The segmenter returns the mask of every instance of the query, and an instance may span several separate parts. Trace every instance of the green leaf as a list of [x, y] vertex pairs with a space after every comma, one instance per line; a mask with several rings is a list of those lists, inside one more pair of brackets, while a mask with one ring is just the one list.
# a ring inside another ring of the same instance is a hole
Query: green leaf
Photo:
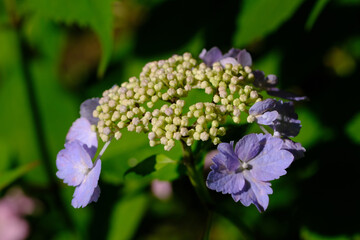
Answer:
[[323, 9], [329, 1], [330, 0], [318, 0], [313, 8], [305, 25], [305, 29], [308, 31], [310, 31], [312, 28], [316, 20], [319, 16]]
[[103, 74], [110, 59], [111, 55], [113, 41], [112, 36], [112, 24], [113, 20], [111, 4], [112, 4], [112, 0], [54, 0], [49, 1], [47, 0], [29, 0], [25, 8], [30, 9], [41, 16], [59, 22], [67, 24], [77, 24], [81, 26], [90, 28], [98, 35], [102, 49], [102, 56], [98, 71], [99, 76]]
[[7, 186], [17, 179], [19, 178], [34, 168], [40, 164], [38, 163], [40, 162], [36, 161], [26, 164], [25, 164], [13, 170], [8, 171], [0, 173], [0, 191]]
[[244, 0], [241, 7], [241, 11], [237, 19], [237, 29], [234, 35], [233, 44], [237, 47], [242, 47], [248, 44], [257, 39], [262, 38], [276, 30], [280, 27], [283, 22], [290, 18], [303, 1], [304, 0], [290, 0], [292, 1], [275, 0], [271, 1], [267, 0]]
[[346, 234], [335, 236], [325, 236], [314, 232], [305, 227], [302, 227], [300, 231], [300, 238], [304, 240], [344, 240], [357, 239], [356, 237], [360, 236], [358, 234], [352, 237], [348, 236], [344, 235]]
[[347, 123], [346, 128], [345, 130], [348, 137], [354, 142], [358, 144], [360, 144], [360, 113], [358, 113]]
[[[39, 159], [40, 155], [34, 125], [28, 93], [25, 83], [21, 62], [21, 54], [19, 51], [20, 47], [17, 34], [13, 31], [9, 29], [1, 29], [0, 34], [0, 73], [1, 79], [0, 96], [0, 100], [3, 104], [0, 112], [0, 116], [2, 127], [0, 134], [1, 139], [5, 140], [8, 146], [10, 156], [16, 161], [15, 164], [25, 164], [33, 161]], [[33, 171], [26, 175], [26, 180], [38, 184], [46, 184], [47, 179], [41, 166]]]
[[140, 175], [149, 179], [158, 179], [164, 181], [171, 181], [176, 179], [182, 175], [185, 171], [184, 166], [178, 161], [176, 161], [162, 154], [157, 154], [159, 155], [154, 155], [146, 159], [135, 166], [126, 171], [125, 175], [132, 173], [135, 173], [136, 175]]
[[[118, 184], [124, 182], [124, 175], [127, 170], [135, 166], [151, 156], [156, 155], [160, 153], [164, 152], [162, 144], [154, 147], [149, 147], [149, 141], [146, 134], [141, 133], [129, 132], [125, 130], [122, 134], [122, 138], [119, 141], [113, 140], [105, 152], [102, 158], [103, 162], [102, 167], [102, 179], [105, 181], [110, 182], [114, 184]], [[170, 151], [165, 154], [172, 159], [179, 159], [181, 155], [181, 150], [180, 143], [176, 143], [174, 148]]]
[[122, 199], [117, 203], [113, 209], [113, 211], [110, 223], [108, 236], [107, 239], [110, 240], [124, 240], [131, 239], [136, 231], [145, 212], [147, 208], [148, 197], [144, 194], [137, 194], [139, 195], [127, 196]]
[[306, 108], [299, 108], [297, 110], [302, 127], [300, 132], [299, 135], [292, 139], [296, 142], [300, 142], [305, 148], [311, 147], [319, 142], [324, 142], [329, 140], [333, 137], [334, 133], [330, 128], [326, 127], [323, 123], [319, 122], [319, 121], [316, 115], [308, 109]]

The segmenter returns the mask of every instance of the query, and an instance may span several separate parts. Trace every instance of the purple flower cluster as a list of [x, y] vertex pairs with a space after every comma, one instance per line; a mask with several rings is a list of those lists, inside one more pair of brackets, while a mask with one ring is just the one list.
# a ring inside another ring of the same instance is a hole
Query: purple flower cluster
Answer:
[[249, 110], [249, 114], [255, 117], [255, 120], [258, 124], [270, 126], [274, 131], [274, 136], [293, 137], [297, 136], [301, 128], [301, 123], [297, 115], [294, 110], [293, 102], [287, 102], [279, 101], [272, 99], [268, 99], [255, 103]]
[[269, 181], [277, 179], [281, 176], [286, 174], [285, 170], [292, 162], [294, 158], [293, 154], [284, 147], [284, 142], [281, 138], [274, 137], [269, 134], [250, 134], [245, 136], [237, 142], [234, 150], [234, 142], [219, 144], [218, 148], [219, 152], [213, 159], [214, 164], [211, 167], [212, 171], [209, 174], [206, 181], [208, 188], [224, 194], [230, 194], [236, 202], [240, 201], [243, 205], [248, 206], [253, 203], [261, 213], [268, 207], [269, 199], [268, 194], [272, 194], [271, 185]]
[[224, 67], [227, 63], [231, 63], [233, 65], [237, 64], [241, 64], [243, 66], [251, 66], [252, 64], [252, 60], [251, 56], [246, 50], [242, 50], [234, 48], [230, 49], [227, 53], [223, 55], [220, 49], [216, 47], [212, 47], [208, 52], [206, 49], [203, 49], [199, 56], [200, 60], [201, 58], [207, 66], [212, 66], [213, 63], [218, 62], [220, 62]]
[[[223, 55], [221, 51], [218, 47], [213, 47], [208, 51], [205, 49], [203, 49], [199, 56], [207, 66], [212, 66], [216, 62], [220, 62], [224, 67], [226, 63], [230, 63], [233, 65], [237, 64], [241, 64], [243, 67], [248, 66], [252, 66], [252, 58], [250, 54], [244, 48], [243, 50], [234, 48], [230, 49], [227, 53]], [[287, 92], [280, 89], [276, 87], [278, 80], [276, 75], [270, 74], [267, 76], [265, 76], [264, 72], [259, 70], [252, 71], [254, 78], [254, 86], [261, 89], [266, 91], [270, 96], [278, 97], [289, 100], [294, 101], [308, 100], [307, 96], [298, 96], [292, 93]]]
[[[243, 205], [248, 206], [253, 203], [261, 213], [268, 207], [269, 199], [268, 195], [272, 193], [270, 181], [278, 178], [286, 173], [285, 169], [291, 164], [293, 160], [304, 156], [305, 148], [288, 138], [298, 136], [302, 124], [294, 110], [294, 105], [292, 101], [298, 101], [307, 99], [307, 97], [299, 97], [295, 95], [281, 90], [276, 87], [278, 80], [276, 76], [271, 74], [267, 76], [261, 71], [256, 70], [251, 72], [254, 76], [253, 86], [261, 90], [265, 91], [270, 95], [289, 100], [289, 102], [284, 102], [280, 100], [270, 99], [257, 102], [249, 108], [249, 113], [248, 122], [255, 122], [260, 125], [265, 125], [270, 127], [273, 131], [273, 137], [263, 126], [262, 129], [267, 134], [250, 134], [244, 137], [237, 142], [234, 150], [234, 142], [218, 144], [218, 154], [213, 157], [213, 164], [206, 181], [208, 188], [224, 194], [230, 194], [236, 202], [240, 201]], [[224, 67], [226, 63], [236, 64], [240, 64], [244, 67], [252, 65], [251, 55], [245, 50], [232, 49], [223, 56], [221, 52], [217, 47], [213, 47], [209, 51], [203, 50], [199, 57], [202, 59], [207, 66], [212, 66], [214, 62], [220, 62]]]
[[91, 114], [98, 105], [99, 99], [88, 99], [81, 105], [80, 110], [81, 117], [76, 120], [72, 125], [66, 137], [65, 149], [63, 149], [58, 153], [56, 163], [58, 170], [56, 174], [57, 176], [70, 186], [76, 186], [71, 205], [76, 208], [88, 206], [87, 205], [92, 202], [96, 202], [100, 195], [100, 189], [98, 185], [98, 182], [101, 169], [101, 160], [97, 158], [94, 164], [92, 161], [97, 151], [98, 143], [96, 133], [91, 130], [91, 125], [96, 124], [97, 120]]

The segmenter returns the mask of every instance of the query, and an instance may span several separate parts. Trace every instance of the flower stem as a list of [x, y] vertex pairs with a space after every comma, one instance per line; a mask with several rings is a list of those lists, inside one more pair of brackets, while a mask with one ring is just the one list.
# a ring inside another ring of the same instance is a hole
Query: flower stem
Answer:
[[201, 201], [208, 211], [208, 215], [205, 227], [202, 238], [204, 240], [208, 240], [210, 232], [212, 220], [213, 213], [212, 208], [213, 210], [213, 203], [205, 184], [205, 182], [201, 173], [196, 168], [195, 164], [195, 160], [190, 147], [186, 145], [185, 141], [181, 141], [183, 153], [183, 162], [186, 167], [189, 179]]
[[187, 170], [187, 173], [191, 183], [193, 186], [198, 196], [204, 205], [208, 208], [212, 208], [213, 203], [205, 184], [205, 182], [201, 173], [196, 169], [195, 164], [194, 156], [193, 155], [190, 147], [186, 145], [185, 141], [181, 141], [183, 154], [183, 162]]
[[32, 76], [30, 69], [31, 54], [24, 36], [22, 34], [21, 25], [13, 25], [20, 51], [19, 62], [22, 68], [24, 76], [24, 83], [27, 90], [27, 94], [31, 109], [32, 117], [31, 115], [34, 125], [35, 131], [35, 135], [41, 158], [41, 162], [45, 170], [46, 177], [48, 178], [51, 191], [53, 199], [56, 205], [60, 209], [59, 211], [63, 218], [65, 223], [70, 229], [74, 229], [74, 224], [66, 207], [62, 200], [59, 186], [55, 177], [54, 170], [51, 161], [53, 161], [48, 148], [45, 133], [42, 122], [40, 109], [36, 97], [36, 93]]

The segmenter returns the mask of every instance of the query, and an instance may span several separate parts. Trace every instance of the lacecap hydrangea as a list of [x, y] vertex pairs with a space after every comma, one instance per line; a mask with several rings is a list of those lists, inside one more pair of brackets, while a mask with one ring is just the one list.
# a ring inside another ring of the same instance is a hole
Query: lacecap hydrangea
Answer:
[[[138, 77], [132, 77], [128, 81], [104, 91], [102, 97], [88, 100], [83, 103], [80, 110], [81, 117], [74, 122], [67, 135], [65, 147], [57, 156], [58, 177], [64, 180], [66, 184], [76, 187], [72, 203], [73, 207], [84, 207], [92, 201], [97, 201], [100, 194], [98, 183], [101, 166], [100, 158], [112, 139], [121, 140], [123, 130], [127, 131], [147, 134], [150, 146], [163, 145], [165, 151], [170, 151], [179, 140], [183, 145], [191, 146], [197, 141], [209, 141], [218, 146], [219, 153], [215, 156], [206, 183], [209, 188], [225, 194], [231, 194], [234, 200], [242, 202], [246, 206], [253, 204], [262, 212], [267, 208], [269, 199], [267, 195], [272, 193], [270, 181], [278, 178], [286, 173], [286, 169], [294, 159], [302, 157], [305, 150], [299, 143], [295, 143], [290, 139], [299, 133], [301, 126], [291, 101], [307, 99], [276, 89], [277, 79], [275, 75], [266, 76], [260, 71], [252, 69], [252, 57], [246, 50], [232, 49], [224, 55], [215, 47], [208, 51], [204, 49], [197, 60], [189, 53], [174, 55], [168, 59], [151, 62], [145, 65]], [[237, 142], [234, 150], [234, 143], [221, 143], [221, 139], [226, 133], [225, 123], [239, 124], [242, 118], [248, 122], [258, 124], [265, 134], [251, 134], [243, 137]], [[187, 95], [192, 91], [201, 91], [210, 96], [210, 101], [200, 101], [188, 102]], [[266, 99], [260, 94], [265, 91], [286, 100]], [[100, 153], [96, 156], [98, 136], [105, 144]]]

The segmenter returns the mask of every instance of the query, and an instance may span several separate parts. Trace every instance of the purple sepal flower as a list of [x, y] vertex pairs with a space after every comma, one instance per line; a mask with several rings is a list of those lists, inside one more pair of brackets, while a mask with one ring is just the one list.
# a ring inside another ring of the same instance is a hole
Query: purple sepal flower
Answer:
[[97, 159], [94, 165], [92, 161], [96, 153], [98, 145], [96, 133], [91, 130], [91, 125], [97, 123], [97, 119], [92, 117], [92, 113], [99, 103], [98, 99], [89, 99], [81, 104], [80, 111], [81, 117], [76, 120], [72, 125], [66, 137], [65, 149], [60, 151], [57, 156], [56, 163], [58, 170], [56, 174], [57, 176], [70, 186], [75, 186], [76, 188], [73, 197], [72, 204], [74, 208], [84, 207], [91, 202], [97, 201], [100, 194], [100, 189], [98, 185], [98, 182], [101, 169], [101, 160]]
[[201, 58], [207, 66], [212, 66], [214, 62], [220, 61], [221, 57], [222, 59], [222, 54], [221, 50], [217, 47], [213, 47], [208, 51], [205, 49], [203, 49], [199, 56], [200, 60]]
[[100, 189], [98, 189], [98, 183], [101, 167], [101, 161], [100, 159], [96, 161], [95, 165], [93, 165], [91, 158], [87, 151], [84, 149], [83, 144], [78, 140], [74, 140], [65, 144], [65, 148], [58, 153], [56, 163], [58, 169], [57, 176], [70, 186], [75, 186], [76, 188], [73, 197], [72, 204], [74, 208], [84, 207], [88, 204], [93, 201], [97, 201], [100, 194]]
[[213, 159], [214, 164], [211, 167], [212, 171], [208, 175], [206, 183], [209, 188], [225, 194], [231, 194], [234, 200], [242, 202], [243, 205], [248, 206], [252, 203], [257, 207], [260, 212], [266, 210], [269, 201], [268, 194], [272, 194], [271, 184], [267, 182], [278, 178], [286, 173], [285, 169], [290, 165], [294, 157], [289, 151], [282, 149], [283, 144], [283, 140], [279, 138], [273, 137], [269, 134], [265, 135], [261, 134], [250, 134], [245, 136], [237, 142], [234, 151], [233, 143], [221, 143], [218, 147], [219, 153]]
[[230, 63], [233, 65], [237, 64], [241, 64], [243, 66], [251, 66], [252, 64], [252, 59], [250, 54], [244, 49], [242, 50], [234, 48], [230, 49], [226, 54], [222, 55], [222, 53], [220, 49], [216, 47], [212, 47], [208, 52], [206, 49], [203, 49], [199, 56], [199, 58], [203, 60], [206, 65], [211, 67], [214, 62], [220, 62], [224, 67], [226, 63]]
[[85, 118], [81, 117], [76, 120], [72, 125], [67, 134], [66, 138], [66, 142], [70, 142], [76, 140], [77, 140], [82, 143], [82, 144], [84, 148], [89, 154], [92, 159], [94, 157], [97, 150], [98, 144], [96, 132], [92, 131], [90, 122]]
[[293, 141], [289, 139], [284, 139], [284, 140], [283, 144], [282, 149], [286, 150], [293, 154], [294, 158], [294, 160], [304, 157], [304, 153], [306, 152], [306, 149], [299, 143]]
[[93, 117], [93, 112], [99, 104], [99, 98], [92, 98], [84, 101], [80, 106], [80, 116], [87, 119], [90, 123], [92, 125], [96, 125], [100, 119]]
[[301, 122], [298, 117], [294, 110], [293, 102], [287, 102], [277, 101], [273, 99], [268, 99], [255, 103], [249, 110], [249, 114], [255, 116], [257, 124], [267, 125], [271, 127], [274, 131], [274, 135], [278, 135], [286, 137], [294, 137], [298, 135], [301, 128]]

